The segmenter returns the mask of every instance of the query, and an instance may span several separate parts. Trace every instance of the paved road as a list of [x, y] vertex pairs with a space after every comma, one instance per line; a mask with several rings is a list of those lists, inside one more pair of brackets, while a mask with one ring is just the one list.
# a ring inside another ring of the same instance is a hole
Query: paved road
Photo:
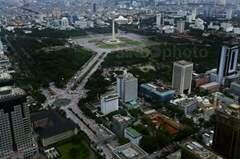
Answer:
[[[132, 49], [136, 47], [140, 47], [141, 46], [121, 47], [123, 48], [105, 49], [99, 48], [93, 43], [89, 43], [89, 40], [98, 38], [102, 38], [106, 36], [100, 35], [95, 36], [87, 38], [73, 39], [75, 44], [80, 45], [96, 53], [88, 62], [84, 65], [80, 69], [67, 84], [65, 89], [60, 89], [55, 87], [54, 84], [50, 84], [49, 90], [43, 90], [43, 94], [45, 95], [47, 99], [43, 106], [46, 107], [53, 104], [56, 100], [61, 99], [68, 99], [71, 101], [66, 105], [60, 108], [65, 111], [67, 117], [69, 118], [77, 124], [78, 124], [81, 130], [86, 133], [89, 138], [91, 142], [97, 144], [102, 150], [104, 154], [106, 159], [112, 159], [112, 150], [105, 144], [101, 142], [106, 139], [112, 136], [101, 129], [101, 126], [97, 124], [94, 120], [90, 119], [84, 115], [84, 113], [79, 109], [78, 104], [79, 100], [86, 95], [86, 91], [84, 88], [88, 80], [92, 75], [99, 67], [106, 57], [110, 52], [119, 50], [128, 49]], [[130, 39], [135, 38], [141, 39], [139, 36], [131, 34], [125, 34], [124, 37], [128, 36]]]

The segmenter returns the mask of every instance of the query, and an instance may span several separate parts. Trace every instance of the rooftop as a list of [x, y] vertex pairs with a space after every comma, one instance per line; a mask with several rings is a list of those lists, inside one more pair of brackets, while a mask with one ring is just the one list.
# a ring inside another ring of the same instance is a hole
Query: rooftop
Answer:
[[12, 76], [8, 73], [1, 73], [0, 76], [0, 80], [11, 80], [12, 78]]
[[196, 156], [200, 158], [207, 159], [211, 158], [212, 159], [222, 159], [221, 157], [210, 151], [201, 145], [197, 142], [193, 141], [189, 141], [185, 143], [182, 146], [182, 148], [186, 150], [191, 152], [192, 153]]
[[126, 128], [127, 133], [128, 131], [128, 135], [129, 135], [133, 138], [137, 138], [143, 135], [140, 134], [140, 133], [131, 127], [127, 127], [129, 128]]
[[0, 94], [1, 92], [0, 99], [0, 109], [6, 109], [10, 107], [11, 107], [24, 103], [26, 100], [26, 94], [23, 90], [19, 88], [5, 87], [1, 87]]
[[161, 86], [163, 87], [159, 86], [149, 83], [145, 83], [147, 84], [141, 84], [141, 87], [151, 91], [157, 94], [158, 95], [163, 96], [170, 95], [175, 93], [175, 91], [168, 88]]
[[104, 100], [111, 100], [119, 97], [118, 96], [118, 95], [114, 93], [115, 94], [107, 94], [102, 96], [103, 99], [104, 97]]
[[230, 84], [235, 85], [239, 86], [240, 84], [240, 80], [236, 81], [235, 81]]
[[217, 82], [213, 82], [205, 84], [199, 87], [202, 87], [200, 88], [206, 89], [212, 87], [219, 86], [221, 85]]
[[165, 128], [168, 132], [168, 133], [172, 134], [176, 134], [179, 130], [183, 128], [183, 125], [182, 125], [174, 120], [170, 118], [169, 117], [159, 113], [155, 112], [155, 113], [153, 112], [152, 114], [148, 114], [147, 116], [155, 126], [156, 127], [161, 127]]
[[116, 114], [118, 115], [113, 115], [115, 116], [111, 117], [119, 122], [128, 122], [132, 119], [130, 117], [119, 115], [121, 114]]
[[138, 78], [136, 78], [130, 73], [123, 73], [123, 74], [118, 76], [118, 78], [123, 79], [129, 80], [132, 79], [136, 80]]
[[62, 117], [56, 110], [44, 110], [39, 112], [33, 113], [31, 115], [31, 120], [34, 124], [36, 122], [45, 120], [45, 124], [41, 124], [41, 126], [35, 125], [34, 128], [38, 134], [42, 137], [51, 137], [67, 131], [77, 128], [77, 125], [70, 120]]
[[194, 64], [192, 62], [184, 61], [186, 60], [182, 60], [174, 62], [174, 64], [177, 64], [185, 66], [192, 65]]
[[240, 119], [240, 105], [239, 105], [235, 103], [227, 105], [221, 105], [220, 108], [219, 108], [216, 110], [224, 114], [237, 119]]
[[114, 155], [118, 158], [116, 159], [146, 159], [148, 155], [145, 151], [138, 146], [132, 143], [130, 143], [120, 146], [113, 150]]
[[182, 107], [188, 106], [194, 104], [198, 102], [196, 98], [182, 98], [178, 99], [171, 101], [172, 104], [181, 106]]
[[14, 98], [19, 97], [26, 96], [26, 95], [25, 91], [19, 88], [13, 88], [10, 86], [3, 86], [5, 87], [0, 87], [0, 92], [2, 91], [6, 92], [4, 91], [8, 90], [8, 93], [4, 94], [3, 93], [0, 97], [0, 103], [6, 101], [10, 100]]

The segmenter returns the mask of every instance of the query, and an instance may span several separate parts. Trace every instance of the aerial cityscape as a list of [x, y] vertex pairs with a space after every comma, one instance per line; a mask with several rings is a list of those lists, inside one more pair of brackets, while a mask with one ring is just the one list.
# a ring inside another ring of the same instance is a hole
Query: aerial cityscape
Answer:
[[240, 159], [240, 4], [240, 0], [0, 0], [0, 159]]

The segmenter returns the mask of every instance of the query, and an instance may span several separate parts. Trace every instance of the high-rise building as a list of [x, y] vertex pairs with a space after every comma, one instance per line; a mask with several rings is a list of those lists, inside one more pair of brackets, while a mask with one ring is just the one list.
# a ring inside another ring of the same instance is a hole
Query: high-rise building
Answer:
[[191, 13], [193, 20], [196, 20], [197, 14], [197, 9], [195, 7], [192, 11], [192, 15]]
[[93, 3], [93, 13], [96, 13], [97, 11], [97, 4], [95, 3]]
[[228, 9], [226, 12], [226, 18], [227, 20], [231, 20], [232, 18], [233, 10], [232, 9]]
[[216, 111], [216, 120], [214, 136], [213, 141], [213, 149], [218, 153], [227, 159], [239, 159], [240, 153], [240, 106], [236, 104], [232, 104], [229, 106], [223, 106]]
[[237, 73], [238, 56], [239, 50], [238, 46], [225, 46], [227, 45], [223, 46], [221, 52], [219, 56], [217, 72], [217, 82], [224, 84], [225, 78], [226, 77], [231, 76]]
[[33, 140], [29, 109], [27, 105], [25, 104], [26, 100], [26, 95], [24, 91], [18, 88], [13, 89], [8, 89], [8, 91], [4, 90], [1, 94], [0, 99], [0, 159], [7, 159], [9, 158], [14, 159], [28, 159], [33, 157], [38, 152], [37, 145]]
[[177, 28], [176, 28], [178, 33], [184, 33], [185, 29], [185, 22], [183, 21], [178, 21], [177, 24]]
[[110, 95], [102, 96], [101, 99], [101, 112], [105, 115], [109, 114], [110, 113], [118, 110], [119, 108], [119, 99], [117, 94], [112, 94]]
[[117, 114], [113, 116], [112, 119], [112, 128], [113, 132], [117, 134], [119, 136], [124, 136], [124, 129], [128, 127], [132, 122], [133, 121], [130, 117], [126, 116], [123, 116], [119, 114]]
[[138, 97], [138, 79], [133, 76], [132, 74], [127, 73], [123, 75], [122, 75], [117, 78], [117, 92], [119, 97], [123, 102], [127, 102], [136, 101]]
[[184, 94], [190, 94], [191, 92], [192, 79], [193, 69], [193, 63], [186, 61], [182, 60], [180, 61], [174, 62], [173, 67], [172, 85], [172, 87], [177, 91], [175, 92], [179, 95]]
[[157, 14], [156, 17], [156, 25], [158, 28], [162, 27], [162, 22], [163, 22], [162, 18], [162, 14]]

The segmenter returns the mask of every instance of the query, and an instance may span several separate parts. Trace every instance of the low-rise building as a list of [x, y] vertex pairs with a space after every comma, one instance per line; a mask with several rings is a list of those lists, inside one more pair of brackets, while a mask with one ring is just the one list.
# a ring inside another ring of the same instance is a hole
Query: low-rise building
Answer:
[[239, 96], [240, 96], [240, 81], [234, 81], [236, 82], [232, 82], [230, 86], [230, 91], [235, 94]]
[[56, 143], [71, 137], [77, 134], [78, 133], [78, 129], [77, 125], [70, 120], [62, 117], [57, 111], [53, 110], [42, 110], [44, 111], [36, 112], [31, 114], [31, 118], [34, 130], [39, 136], [41, 142], [43, 146], [48, 146]]
[[224, 159], [218, 155], [217, 155], [211, 151], [207, 149], [203, 146], [198, 143], [199, 142], [192, 141], [188, 141], [184, 143], [181, 146], [182, 153], [181, 155], [181, 159]]
[[198, 88], [203, 85], [209, 83], [210, 79], [209, 75], [205, 74], [199, 74], [201, 75], [198, 74], [196, 75], [194, 75], [193, 78], [193, 86], [194, 88]]
[[0, 87], [4, 86], [13, 85], [14, 83], [12, 76], [8, 73], [4, 72], [5, 73], [1, 73], [0, 76]]
[[141, 134], [137, 131], [131, 127], [129, 127], [125, 129], [124, 132], [124, 137], [130, 140], [130, 142], [131, 142], [136, 145], [139, 145], [142, 138], [142, 134]]
[[219, 91], [220, 87], [220, 84], [217, 82], [212, 82], [210, 83], [205, 84], [201, 86], [200, 87], [201, 92], [202, 91], [206, 91], [210, 93], [216, 92]]
[[190, 27], [194, 29], [202, 30], [206, 29], [205, 28], [204, 22], [205, 23], [202, 19], [198, 18], [196, 19], [194, 24], [190, 24]]
[[211, 146], [213, 142], [213, 138], [214, 132], [212, 129], [211, 131], [203, 133], [202, 136], [203, 143], [208, 146]]
[[145, 84], [141, 84], [140, 87], [139, 91], [141, 95], [151, 98], [155, 100], [157, 100], [161, 102], [166, 102], [170, 100], [174, 97], [175, 91], [173, 90], [162, 87], [160, 87], [156, 85], [149, 83]]
[[222, 24], [221, 22], [221, 29], [222, 27], [223, 31], [228, 32], [232, 32], [233, 30], [233, 25], [232, 24], [227, 22], [223, 22]]
[[223, 106], [230, 105], [235, 103], [237, 102], [233, 99], [229, 97], [228, 97], [222, 93], [218, 92], [216, 92], [212, 94], [214, 97], [214, 104], [213, 102], [214, 107], [219, 107], [221, 105], [225, 105]]
[[148, 115], [146, 115], [151, 121], [153, 125], [157, 128], [161, 128], [161, 127], [165, 129], [169, 134], [174, 135], [180, 130], [184, 128], [183, 125], [170, 118], [169, 117], [154, 111], [151, 112], [153, 113], [148, 113]]
[[113, 150], [114, 159], [147, 159], [148, 155], [148, 153], [146, 152], [138, 146], [132, 143], [129, 143], [118, 147]]
[[209, 26], [208, 24], [208, 29], [213, 30], [219, 30], [220, 28], [220, 26], [218, 25], [213, 24], [213, 22], [210, 22]]
[[172, 104], [176, 106], [181, 110], [184, 112], [185, 116], [190, 115], [198, 108], [198, 102], [196, 98], [179, 98], [181, 99], [177, 99], [170, 102]]
[[130, 101], [132, 102], [125, 103], [124, 106], [128, 109], [136, 109], [140, 107], [140, 102], [138, 101]]
[[240, 35], [240, 28], [234, 28], [233, 31], [234, 33]]

